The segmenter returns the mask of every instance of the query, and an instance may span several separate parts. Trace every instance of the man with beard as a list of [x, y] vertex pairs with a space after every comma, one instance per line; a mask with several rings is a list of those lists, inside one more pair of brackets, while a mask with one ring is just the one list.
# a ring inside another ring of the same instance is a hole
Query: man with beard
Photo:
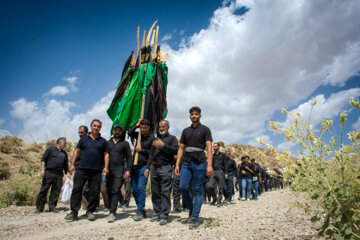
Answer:
[[236, 175], [237, 169], [236, 164], [234, 160], [230, 158], [231, 154], [228, 150], [225, 152], [228, 169], [227, 179], [226, 177], [225, 180], [226, 191], [225, 189], [226, 196], [226, 200], [223, 202], [226, 204], [230, 204], [232, 200], [232, 196], [234, 191], [234, 181], [236, 181]]
[[[137, 206], [137, 212], [133, 219], [135, 221], [140, 221], [146, 218], [145, 204], [146, 196], [146, 187], [148, 176], [145, 172], [147, 163], [152, 147], [153, 141], [155, 140], [154, 136], [150, 132], [150, 124], [149, 120], [145, 119], [140, 119], [137, 124], [132, 127], [128, 129], [128, 135], [132, 138], [138, 139], [138, 134], [141, 134], [141, 141], [135, 143], [134, 160], [135, 158], [135, 154], [138, 153], [138, 161], [137, 165], [132, 165], [131, 176], [131, 182], [133, 191], [133, 195]], [[134, 131], [138, 128], [140, 128], [140, 133]]]
[[[184, 129], [181, 136], [180, 145], [177, 156], [175, 172], [176, 175], [180, 176], [180, 189], [182, 193], [183, 201], [185, 201], [187, 207], [190, 209], [188, 222], [190, 229], [197, 228], [200, 224], [199, 216], [201, 209], [203, 197], [203, 184], [205, 175], [211, 176], [213, 172], [212, 165], [212, 138], [210, 129], [200, 123], [201, 113], [201, 109], [198, 107], [192, 107], [189, 111], [192, 123], [190, 127]], [[190, 193], [190, 183], [193, 179], [194, 202]], [[204, 152], [205, 148], [207, 148], [207, 157]], [[180, 161], [182, 161], [181, 172], [180, 171]]]
[[[108, 141], [109, 151], [109, 170], [108, 185], [111, 189], [110, 212], [107, 218], [108, 222], [114, 222], [115, 218], [116, 210], [118, 205], [120, 190], [124, 182], [124, 178], [129, 180], [130, 176], [130, 172], [132, 163], [132, 159], [130, 146], [128, 142], [124, 141], [124, 136], [122, 127], [119, 123], [113, 126], [113, 137]], [[125, 163], [126, 162], [126, 166], [125, 174], [123, 175]]]
[[152, 201], [155, 215], [150, 221], [159, 221], [160, 225], [166, 225], [168, 221], [168, 216], [170, 212], [171, 208], [171, 191], [172, 169], [172, 165], [174, 161], [174, 157], [178, 149], [178, 145], [176, 137], [168, 133], [169, 127], [169, 123], [166, 119], [159, 122], [159, 133], [157, 139], [153, 141], [153, 148], [150, 154], [147, 164], [147, 168], [145, 171], [145, 176], [147, 177], [151, 169], [151, 187]]
[[87, 180], [89, 184], [89, 203], [86, 215], [89, 221], [94, 221], [96, 218], [93, 213], [96, 209], [97, 201], [100, 189], [102, 174], [106, 175], [108, 174], [109, 152], [107, 141], [101, 137], [100, 131], [102, 126], [101, 120], [94, 119], [91, 124], [91, 131], [89, 135], [82, 137], [78, 143], [72, 158], [72, 165], [70, 169], [71, 174], [75, 169], [75, 161], [78, 157], [81, 150], [81, 160], [78, 169], [75, 173], [74, 180], [74, 185], [70, 202], [70, 207], [71, 213], [66, 215], [65, 219], [71, 221], [77, 220], [78, 212], [80, 208], [83, 188]]
[[[213, 199], [212, 205], [215, 205], [216, 202], [218, 206], [221, 206], [221, 202], [223, 193], [223, 184], [225, 176], [227, 177], [228, 166], [227, 164], [226, 157], [224, 153], [220, 152], [220, 148], [218, 143], [214, 143], [213, 146], [214, 151], [213, 158], [213, 173], [208, 183], [207, 188]], [[218, 186], [218, 191], [217, 189]]]

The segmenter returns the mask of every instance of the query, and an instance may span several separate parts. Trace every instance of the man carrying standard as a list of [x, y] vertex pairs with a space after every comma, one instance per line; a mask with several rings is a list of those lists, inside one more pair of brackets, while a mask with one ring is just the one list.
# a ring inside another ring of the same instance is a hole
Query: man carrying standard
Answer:
[[[180, 189], [182, 193], [183, 201], [185, 201], [187, 207], [190, 209], [188, 222], [190, 230], [200, 225], [199, 216], [202, 204], [203, 196], [203, 186], [205, 175], [211, 176], [213, 172], [212, 165], [212, 138], [210, 129], [200, 123], [201, 113], [201, 109], [198, 107], [192, 107], [189, 111], [192, 123], [190, 127], [184, 129], [181, 136], [180, 145], [177, 156], [175, 172], [176, 175], [180, 176]], [[190, 184], [191, 180], [193, 181], [194, 202], [190, 193]], [[205, 148], [207, 148], [207, 158], [204, 152]], [[180, 161], [182, 161], [181, 174], [180, 171]]]
[[159, 131], [158, 138], [153, 141], [153, 148], [147, 163], [147, 168], [145, 172], [146, 177], [151, 169], [151, 187], [152, 201], [155, 215], [150, 221], [159, 221], [160, 225], [166, 225], [168, 221], [168, 216], [170, 212], [171, 208], [171, 196], [172, 174], [172, 166], [174, 163], [174, 157], [178, 150], [178, 143], [176, 137], [168, 133], [169, 123], [166, 119], [159, 122]]

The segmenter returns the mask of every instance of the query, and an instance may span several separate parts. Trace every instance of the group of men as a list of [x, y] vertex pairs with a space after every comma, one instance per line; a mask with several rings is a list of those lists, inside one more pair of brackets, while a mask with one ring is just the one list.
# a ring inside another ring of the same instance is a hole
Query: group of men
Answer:
[[[189, 218], [185, 221], [191, 229], [200, 226], [199, 216], [204, 197], [212, 198], [212, 204], [230, 203], [232, 199], [234, 182], [241, 178], [243, 199], [249, 199], [252, 183], [256, 188], [256, 182], [261, 180], [260, 166], [249, 163], [249, 157], [245, 156], [242, 164], [238, 168], [234, 160], [230, 158], [230, 152], [221, 153], [218, 143], [212, 144], [212, 133], [209, 128], [200, 123], [201, 111], [200, 107], [193, 107], [189, 110], [191, 125], [183, 130], [180, 140], [169, 133], [170, 124], [167, 120], [160, 121], [156, 138], [150, 131], [151, 125], [147, 119], [141, 119], [132, 127], [128, 129], [128, 136], [137, 140], [132, 154], [129, 143], [125, 139], [125, 132], [120, 124], [113, 125], [112, 136], [108, 141], [101, 136], [100, 132], [102, 125], [101, 120], [95, 119], [91, 122], [91, 132], [87, 134], [87, 129], [84, 125], [79, 128], [80, 139], [72, 156], [71, 166], [68, 168], [68, 158], [64, 149], [66, 145], [66, 138], [58, 138], [56, 146], [48, 148], [45, 152], [41, 161], [41, 174], [43, 181], [36, 205], [36, 212], [43, 212], [48, 190], [52, 188], [49, 201], [49, 210], [54, 212], [61, 188], [63, 172], [70, 176], [74, 174], [74, 182], [70, 202], [70, 213], [65, 216], [65, 220], [72, 221], [77, 220], [82, 199], [86, 198], [87, 205], [86, 217], [91, 221], [96, 220], [95, 211], [99, 204], [99, 196], [101, 183], [106, 177], [107, 181], [109, 215], [107, 217], [108, 222], [115, 222], [121, 189], [123, 185], [130, 182], [137, 209], [133, 220], [140, 221], [147, 217], [145, 206], [147, 181], [149, 176], [151, 181], [151, 198], [155, 215], [150, 218], [153, 222], [157, 221], [161, 225], [167, 225], [171, 207], [171, 192], [173, 192], [174, 204], [174, 211], [181, 211], [180, 204], [180, 192], [181, 194], [184, 208], [189, 209]], [[129, 201], [129, 187], [127, 187], [127, 196], [123, 202]], [[253, 198], [257, 199], [257, 189]], [[222, 196], [226, 198], [222, 203]]]

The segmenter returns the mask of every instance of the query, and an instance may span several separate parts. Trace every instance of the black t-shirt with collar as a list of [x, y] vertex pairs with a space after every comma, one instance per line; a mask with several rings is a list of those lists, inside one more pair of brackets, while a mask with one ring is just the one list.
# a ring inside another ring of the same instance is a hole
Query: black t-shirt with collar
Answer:
[[45, 162], [45, 169], [46, 171], [50, 171], [56, 173], [62, 174], [62, 171], [66, 172], [65, 173], [65, 175], [68, 171], [68, 157], [65, 151], [63, 150], [59, 150], [56, 146], [52, 146], [48, 148], [47, 148], [41, 160]]
[[79, 141], [76, 148], [79, 148], [81, 151], [81, 160], [79, 165], [79, 169], [86, 169], [100, 171], [104, 168], [104, 156], [105, 152], [109, 153], [109, 149], [108, 145], [107, 140], [103, 138], [100, 136], [95, 139], [91, 139], [90, 134], [89, 135], [83, 136]]
[[[187, 147], [194, 147], [205, 150], [207, 141], [212, 141], [212, 135], [210, 129], [206, 126], [200, 123], [195, 127], [194, 128], [192, 124], [190, 127], [184, 129], [181, 136], [180, 143], [185, 145], [185, 149]], [[184, 164], [188, 164], [193, 160], [195, 160], [201, 162], [205, 162], [206, 160], [206, 156], [203, 150], [198, 152], [194, 152], [188, 153], [189, 152], [184, 152], [182, 159], [182, 163]]]

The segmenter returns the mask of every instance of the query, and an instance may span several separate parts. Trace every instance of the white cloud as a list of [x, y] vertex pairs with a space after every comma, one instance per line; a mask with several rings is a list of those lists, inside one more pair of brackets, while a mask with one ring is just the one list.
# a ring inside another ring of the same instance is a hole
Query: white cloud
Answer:
[[[309, 120], [310, 111], [311, 113], [310, 119], [311, 125], [315, 126], [320, 123], [324, 119], [332, 119], [339, 116], [340, 112], [345, 111], [350, 108], [349, 102], [352, 97], [356, 98], [360, 96], [360, 88], [354, 88], [347, 90], [341, 91], [337, 93], [332, 94], [326, 99], [322, 94], [317, 96], [310, 100], [300, 105], [296, 108], [290, 111], [290, 112], [294, 114], [299, 113], [304, 120]], [[292, 118], [288, 116], [284, 124], [284, 128], [292, 123]], [[314, 100], [318, 101], [314, 107], [312, 113], [311, 110], [311, 105]]]
[[172, 38], [172, 34], [168, 33], [160, 40], [163, 41], [167, 41], [171, 39]]
[[253, 146], [260, 147], [264, 148], [264, 146], [258, 143], [258, 140], [262, 140], [264, 142], [268, 144], [272, 144], [272, 140], [271, 140], [270, 136], [266, 135], [259, 135], [259, 136], [255, 138], [251, 138], [248, 142], [248, 144]]
[[44, 95], [48, 96], [59, 95], [63, 96], [69, 93], [69, 91], [68, 87], [64, 86], [54, 86], [56, 87], [52, 87], [49, 91], [49, 92]]
[[[70, 111], [75, 105], [73, 102], [63, 101], [58, 101], [53, 99], [47, 100], [42, 104], [35, 102], [28, 102], [23, 98], [11, 103], [13, 109], [11, 113], [13, 117], [17, 118], [23, 121], [23, 129], [20, 134], [25, 141], [30, 142], [36, 140], [36, 142], [43, 142], [63, 136], [67, 137], [71, 141], [77, 141], [77, 128], [81, 125], [85, 125], [89, 126], [92, 119], [96, 118], [101, 120], [103, 123], [102, 132], [105, 138], [109, 136], [112, 121], [107, 116], [106, 111], [110, 104], [114, 94], [114, 91], [112, 91], [95, 104], [93, 107], [86, 112], [72, 115]], [[32, 109], [28, 113], [27, 109]]]
[[[189, 124], [187, 109], [194, 105], [199, 105], [203, 110], [202, 121], [212, 129], [214, 139], [222, 140], [228, 143], [246, 141], [250, 138], [256, 138], [255, 133], [262, 135], [267, 121], [274, 111], [297, 104], [301, 100], [306, 99], [314, 90], [324, 84], [343, 85], [359, 68], [360, 55], [358, 48], [360, 41], [360, 32], [356, 30], [360, 24], [358, 13], [360, 9], [360, 1], [335, 2], [321, 1], [254, 1], [232, 2], [229, 6], [220, 8], [215, 11], [209, 26], [183, 41], [178, 50], [174, 50], [165, 45], [162, 49], [171, 55], [168, 61], [169, 71], [168, 102], [169, 110], [168, 118], [176, 126], [181, 129]], [[234, 11], [244, 5], [251, 9], [243, 16], [234, 15]]]
[[352, 124], [352, 128], [355, 130], [360, 130], [360, 116], [356, 122]]
[[0, 118], [0, 126], [4, 124], [5, 120], [6, 119]]
[[[188, 109], [196, 104], [202, 108], [202, 122], [211, 128], [214, 140], [223, 141], [227, 144], [234, 143], [252, 142], [257, 138], [271, 139], [266, 133], [265, 124], [276, 110], [293, 106], [306, 99], [318, 87], [328, 84], [342, 86], [350, 77], [359, 72], [360, 54], [360, 31], [357, 30], [360, 25], [360, 1], [351, 0], [345, 2], [321, 0], [317, 1], [257, 0], [231, 2], [224, 5], [215, 11], [208, 27], [187, 38], [183, 38], [178, 50], [172, 49], [169, 45], [163, 44], [161, 49], [170, 54], [169, 65], [168, 106], [168, 119], [172, 125], [171, 131], [177, 133], [190, 124]], [[90, 109], [83, 113], [72, 115], [70, 109], [75, 104], [52, 100], [47, 100], [44, 106], [37, 102], [29, 102], [22, 98], [12, 103], [13, 108], [11, 115], [24, 121], [24, 133], [37, 139], [54, 138], [55, 134], [61, 135], [66, 131], [67, 136], [76, 136], [76, 128], [82, 124], [88, 124], [95, 117], [105, 121], [103, 132], [107, 137], [111, 122], [105, 113], [114, 95], [111, 91]], [[317, 96], [318, 102], [319, 116], [312, 115], [315, 122], [324, 117], [330, 118], [345, 108], [344, 102], [351, 95], [359, 95], [357, 88], [332, 95], [327, 99], [322, 95]], [[247, 6], [250, 10], [244, 15], [240, 16], [233, 13], [242, 6]], [[78, 80], [72, 77], [66, 80], [70, 85]], [[163, 41], [171, 40], [172, 34], [164, 35]], [[296, 108], [305, 113], [306, 105]]]
[[12, 136], [12, 135], [8, 130], [4, 129], [0, 129], [0, 137], [8, 136]]

